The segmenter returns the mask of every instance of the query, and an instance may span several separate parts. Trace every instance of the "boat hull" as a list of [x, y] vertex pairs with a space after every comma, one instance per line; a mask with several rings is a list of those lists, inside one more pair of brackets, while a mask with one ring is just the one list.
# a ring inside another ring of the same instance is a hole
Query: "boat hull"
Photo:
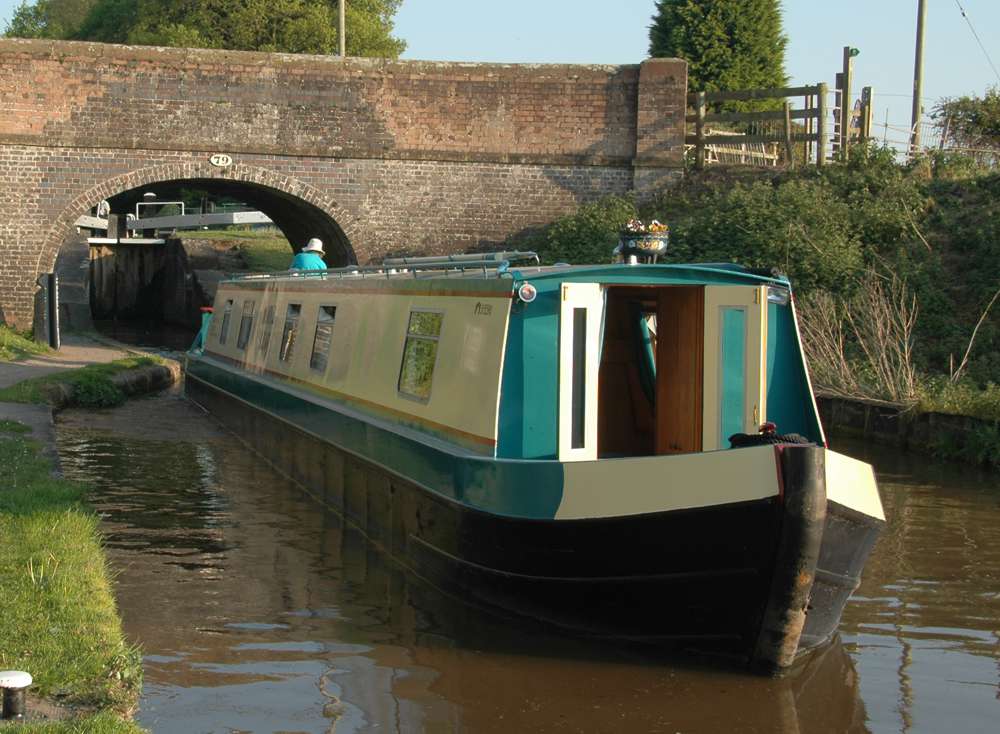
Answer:
[[[535, 620], [586, 635], [631, 640], [737, 658], [766, 670], [782, 670], [808, 649], [824, 644], [834, 633], [844, 603], [858, 581], [861, 566], [877, 534], [877, 524], [846, 521], [838, 511], [828, 512], [822, 473], [823, 449], [802, 447], [778, 451], [784, 482], [782, 495], [705, 507], [590, 519], [527, 519], [484, 512], [439, 494], [335, 444], [189, 373], [186, 392], [268, 461], [337, 511], [394, 559], [434, 585], [473, 604]], [[862, 549], [846, 555], [837, 548], [844, 544]]]

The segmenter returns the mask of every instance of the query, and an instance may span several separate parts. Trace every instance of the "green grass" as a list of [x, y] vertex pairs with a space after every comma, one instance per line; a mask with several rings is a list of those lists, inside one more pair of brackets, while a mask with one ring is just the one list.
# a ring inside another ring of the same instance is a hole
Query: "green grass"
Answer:
[[32, 693], [72, 705], [107, 710], [103, 716], [81, 719], [26, 728], [18, 727], [17, 731], [140, 731], [133, 725], [116, 722], [116, 716], [133, 710], [141, 687], [141, 656], [139, 650], [125, 641], [116, 608], [95, 514], [82, 505], [86, 485], [52, 477], [50, 463], [40, 455], [36, 444], [20, 435], [23, 429], [7, 425], [0, 440], [0, 465], [5, 468], [0, 484], [0, 586], [4, 608], [0, 618], [0, 668], [26, 670], [34, 677]]
[[274, 229], [257, 230], [230, 228], [223, 230], [209, 230], [185, 232], [182, 237], [194, 239], [235, 241], [248, 270], [255, 272], [270, 272], [287, 270], [293, 255], [293, 249], [280, 230]]
[[0, 421], [0, 433], [25, 434], [30, 433], [31, 429], [27, 426], [16, 421], [4, 419]]
[[973, 417], [988, 420], [1000, 420], [1000, 385], [990, 383], [981, 388], [968, 382], [961, 382], [954, 384], [944, 377], [927, 381], [922, 390], [923, 395], [917, 408], [924, 412], [936, 412]]
[[24, 359], [33, 355], [41, 354], [51, 351], [48, 346], [35, 341], [25, 334], [20, 333], [5, 325], [0, 325], [0, 361], [15, 361]]
[[125, 370], [158, 364], [158, 360], [151, 357], [129, 357], [104, 364], [95, 364], [73, 370], [68, 370], [24, 381], [0, 390], [0, 402], [30, 403], [43, 404], [49, 402], [50, 392], [57, 383], [72, 385], [74, 390], [74, 403], [84, 407], [111, 407], [122, 404], [126, 399], [124, 393], [110, 381], [111, 377]]
[[[9, 726], [11, 734], [140, 734], [145, 731], [133, 722], [122, 719], [115, 715], [107, 713], [101, 713], [93, 716], [86, 716], [66, 721], [38, 723], [29, 723]], [[0, 731], [4, 731], [4, 727], [0, 724]]]

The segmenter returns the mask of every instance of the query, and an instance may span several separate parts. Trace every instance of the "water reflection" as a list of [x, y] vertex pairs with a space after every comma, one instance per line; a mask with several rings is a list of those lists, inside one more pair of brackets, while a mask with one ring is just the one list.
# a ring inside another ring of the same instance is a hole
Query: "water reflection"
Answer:
[[983, 513], [997, 517], [996, 497], [979, 482], [956, 487], [922, 473], [920, 482], [910, 482], [908, 465], [886, 466], [885, 497], [891, 524], [843, 626], [846, 645], [835, 644], [794, 674], [776, 681], [692, 663], [652, 659], [638, 651], [590, 644], [487, 615], [441, 595], [389, 562], [331, 512], [277, 474], [193, 406], [175, 397], [159, 397], [98, 414], [63, 412], [57, 429], [65, 472], [96, 484], [92, 500], [103, 516], [127, 632], [146, 649], [144, 693], [138, 720], [156, 732], [382, 731], [833, 732], [908, 731], [973, 730], [996, 713], [997, 653], [995, 627], [1000, 546]]
[[1000, 708], [1000, 485], [998, 475], [959, 465], [930, 462], [925, 458], [888, 449], [845, 443], [845, 450], [875, 463], [889, 525], [868, 565], [862, 584], [844, 615], [842, 635], [858, 666], [871, 726], [876, 731], [943, 731], [957, 728], [963, 731], [995, 731]]

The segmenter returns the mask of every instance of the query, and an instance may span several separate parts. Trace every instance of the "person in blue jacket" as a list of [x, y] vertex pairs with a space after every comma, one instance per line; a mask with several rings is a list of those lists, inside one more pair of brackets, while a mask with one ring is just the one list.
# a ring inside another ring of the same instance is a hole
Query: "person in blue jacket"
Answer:
[[324, 253], [322, 240], [313, 237], [294, 257], [289, 267], [289, 270], [326, 270], [327, 266], [323, 259]]

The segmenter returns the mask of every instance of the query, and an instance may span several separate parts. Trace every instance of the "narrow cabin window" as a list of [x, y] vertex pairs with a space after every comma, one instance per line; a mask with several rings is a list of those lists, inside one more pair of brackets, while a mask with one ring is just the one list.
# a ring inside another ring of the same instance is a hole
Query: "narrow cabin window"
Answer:
[[260, 331], [259, 344], [260, 351], [262, 358], [266, 360], [269, 344], [271, 332], [273, 328], [275, 317], [275, 305], [269, 305], [264, 309], [263, 324]]
[[222, 321], [219, 334], [219, 343], [224, 345], [227, 341], [234, 301], [232, 299], [228, 299], [225, 304]]
[[310, 361], [310, 368], [322, 373], [326, 371], [333, 332], [336, 310], [336, 306], [320, 306], [318, 311], [316, 327]]
[[237, 348], [241, 350], [245, 350], [250, 338], [253, 326], [255, 311], [255, 301], [250, 300], [246, 300], [243, 304], [241, 320], [237, 340]]
[[289, 304], [287, 307], [279, 354], [279, 359], [285, 362], [289, 361], [293, 356], [295, 341], [297, 336], [298, 324], [301, 311], [301, 304]]
[[399, 393], [424, 401], [429, 401], [443, 316], [441, 312], [411, 311], [408, 326], [398, 384]]

